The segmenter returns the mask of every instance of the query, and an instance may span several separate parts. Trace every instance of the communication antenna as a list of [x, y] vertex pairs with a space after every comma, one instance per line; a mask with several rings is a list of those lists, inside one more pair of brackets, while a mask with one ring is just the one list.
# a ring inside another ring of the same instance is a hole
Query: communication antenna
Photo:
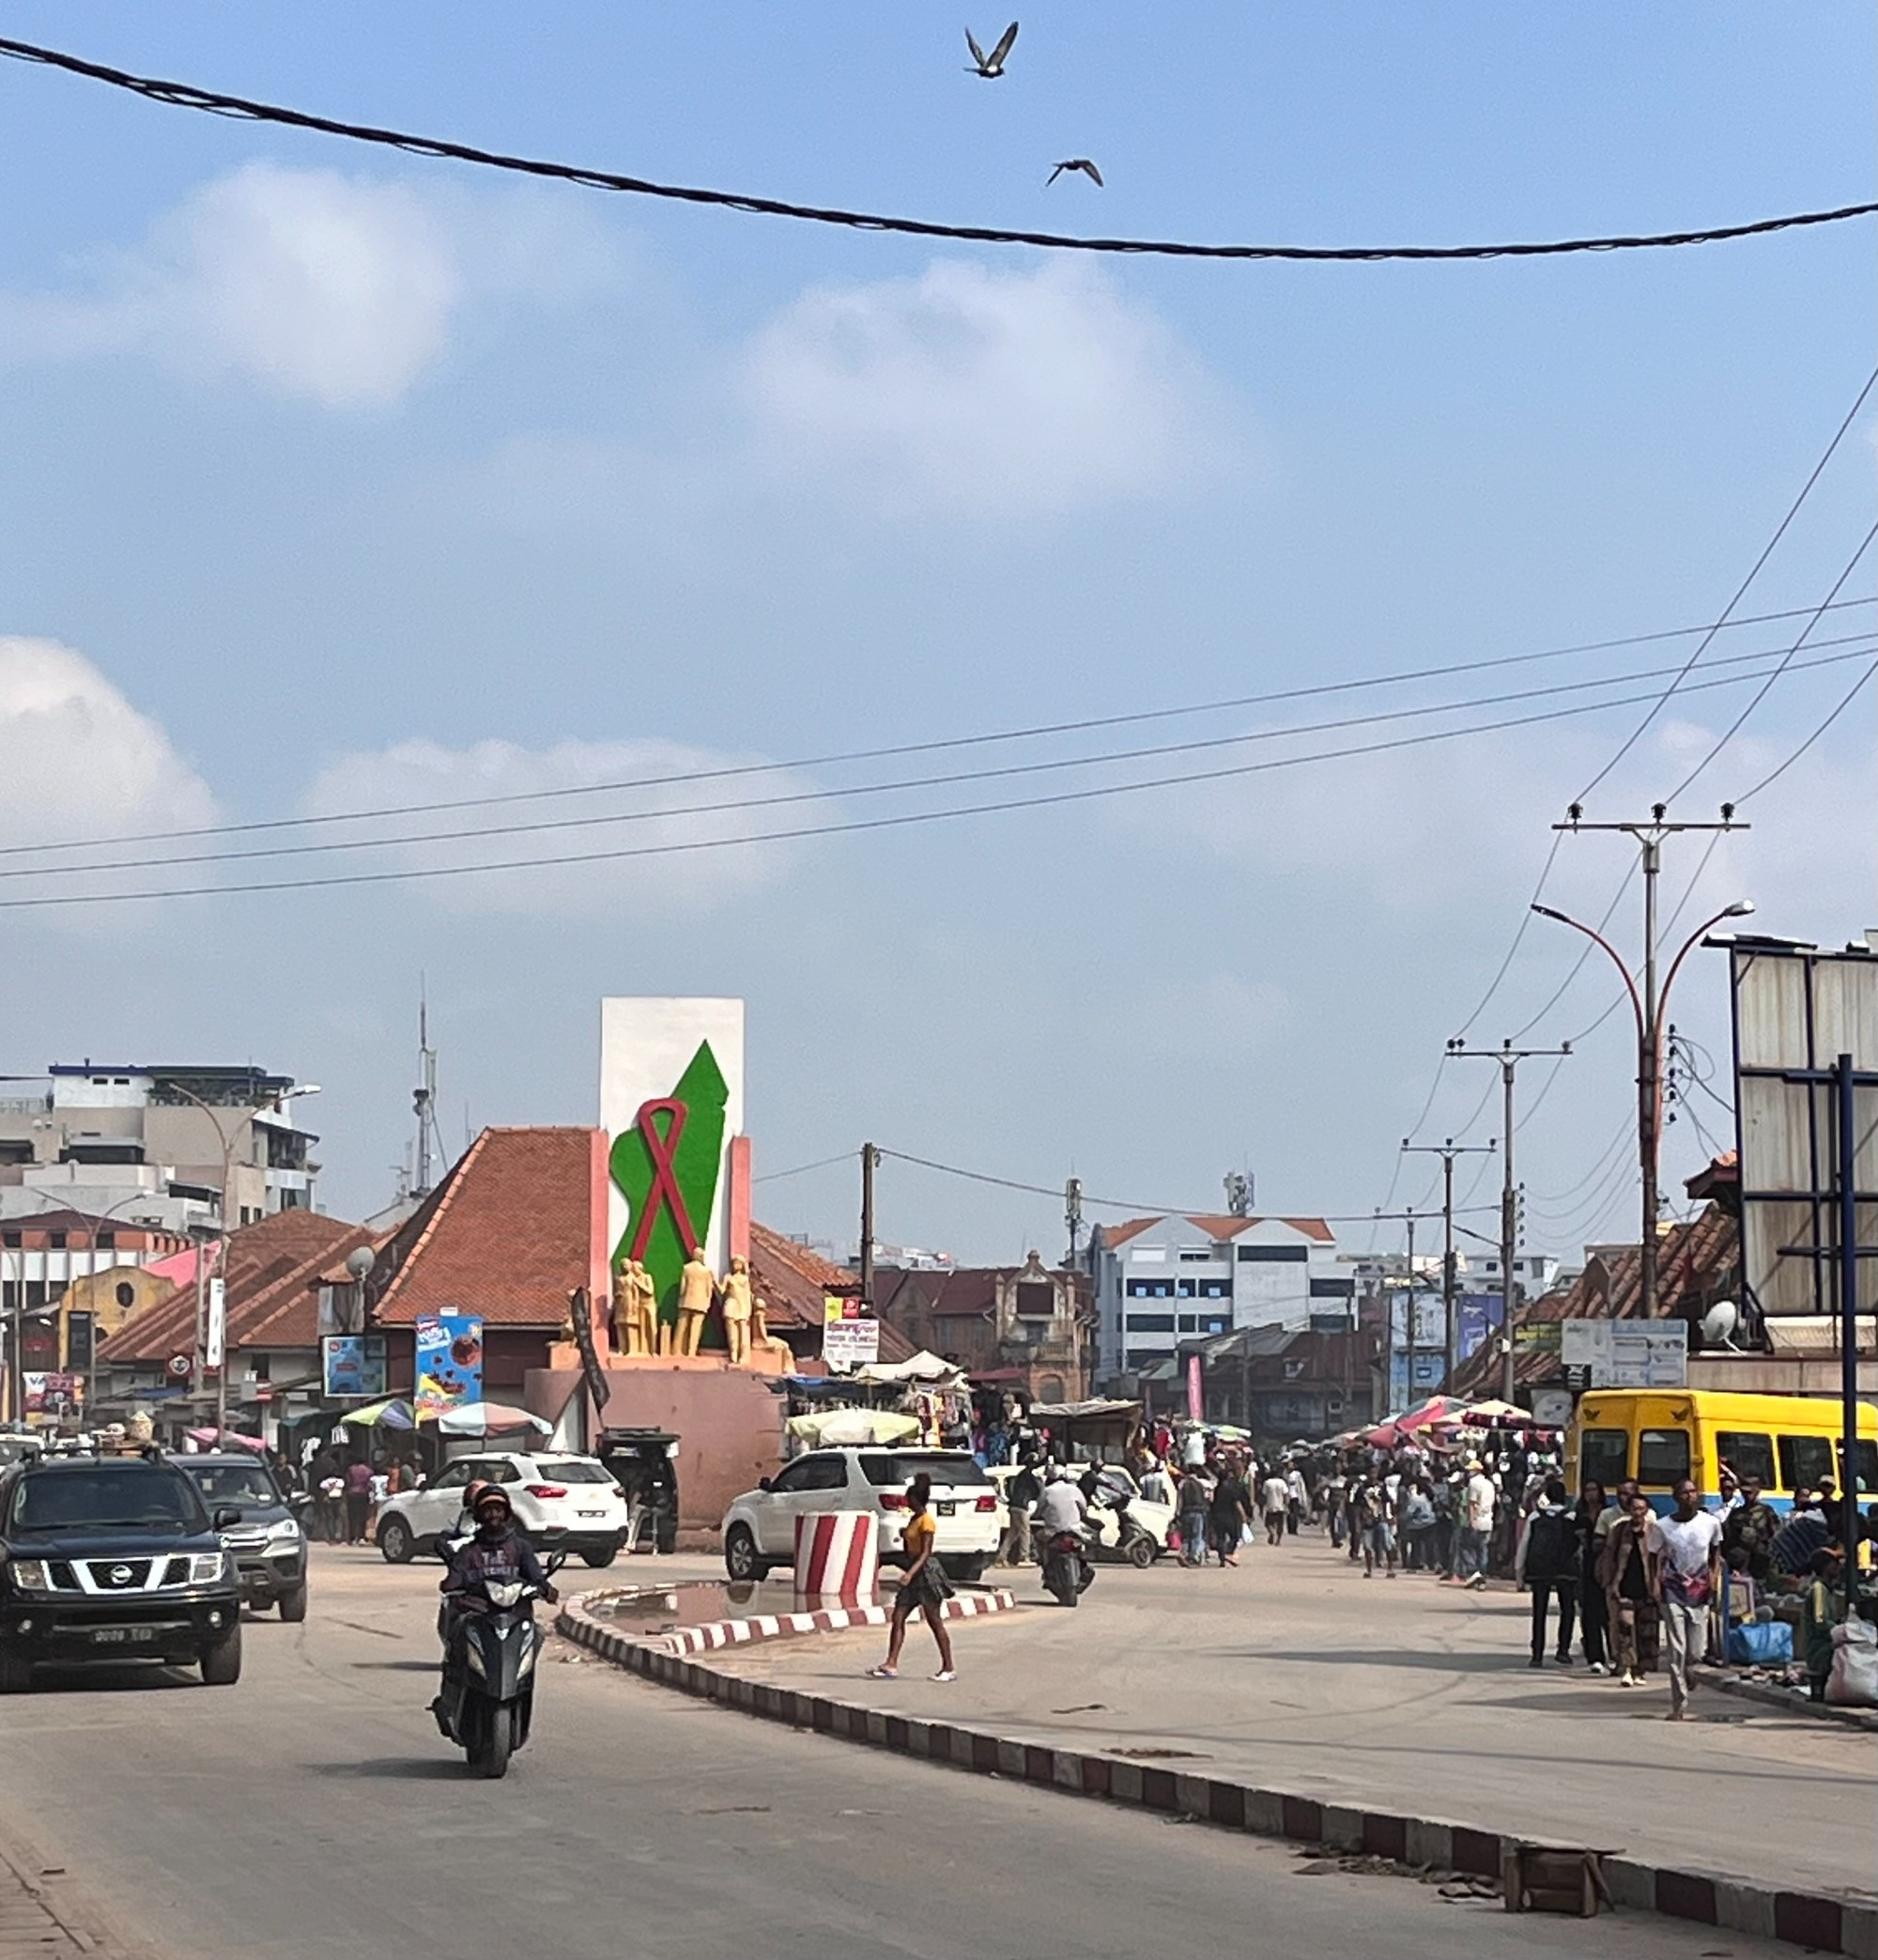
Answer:
[[409, 1195], [422, 1200], [433, 1188], [433, 1141], [439, 1158], [443, 1151], [436, 1112], [437, 1091], [437, 1052], [429, 1045], [427, 1023], [427, 999], [421, 976], [420, 1014], [420, 1082], [412, 1096], [416, 1123], [415, 1174]]

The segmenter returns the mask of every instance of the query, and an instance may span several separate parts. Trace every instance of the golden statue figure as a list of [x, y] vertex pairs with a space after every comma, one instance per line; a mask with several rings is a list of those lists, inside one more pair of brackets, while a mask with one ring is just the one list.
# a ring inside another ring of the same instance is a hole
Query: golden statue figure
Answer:
[[633, 1303], [628, 1323], [636, 1345], [631, 1351], [649, 1355], [663, 1350], [661, 1344], [663, 1333], [657, 1315], [656, 1285], [643, 1262], [634, 1258], [628, 1262], [633, 1294]]
[[616, 1351], [628, 1356], [644, 1352], [638, 1337], [638, 1298], [632, 1272], [633, 1262], [629, 1259], [623, 1262], [614, 1273], [610, 1293], [612, 1330]]
[[716, 1289], [716, 1280], [705, 1259], [702, 1247], [695, 1246], [680, 1275], [676, 1351], [686, 1356], [698, 1353], [707, 1314]]
[[731, 1258], [730, 1271], [723, 1278], [720, 1289], [729, 1360], [732, 1366], [745, 1366], [748, 1360], [752, 1308], [752, 1289], [747, 1259], [740, 1255]]
[[786, 1341], [770, 1333], [767, 1324], [767, 1306], [763, 1296], [758, 1295], [753, 1297], [748, 1347], [748, 1358], [752, 1363], [766, 1358], [776, 1361], [783, 1373], [793, 1372], [794, 1353]]

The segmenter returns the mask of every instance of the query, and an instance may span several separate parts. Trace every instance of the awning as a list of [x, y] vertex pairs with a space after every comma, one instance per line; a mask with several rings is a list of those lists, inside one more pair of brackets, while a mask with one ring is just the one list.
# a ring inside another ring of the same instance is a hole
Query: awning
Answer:
[[531, 1429], [543, 1435], [552, 1434], [554, 1425], [525, 1410], [490, 1402], [467, 1403], [432, 1416], [427, 1413], [421, 1419], [427, 1423], [434, 1420], [439, 1435], [479, 1438], [501, 1432]]
[[869, 1364], [854, 1370], [851, 1379], [858, 1381], [877, 1383], [930, 1383], [962, 1378], [963, 1370], [931, 1351], [922, 1350], [903, 1362]]
[[403, 1398], [392, 1397], [347, 1412], [339, 1418], [344, 1426], [362, 1428], [382, 1427], [408, 1431], [415, 1427], [410, 1404]]

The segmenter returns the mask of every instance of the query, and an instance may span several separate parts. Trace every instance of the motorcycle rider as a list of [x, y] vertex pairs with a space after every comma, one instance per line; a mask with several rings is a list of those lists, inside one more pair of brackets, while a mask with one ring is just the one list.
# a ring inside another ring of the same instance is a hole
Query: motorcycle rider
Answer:
[[1041, 1546], [1047, 1550], [1053, 1537], [1063, 1533], [1074, 1534], [1079, 1545], [1079, 1563], [1085, 1573], [1089, 1568], [1086, 1551], [1087, 1528], [1085, 1499], [1077, 1485], [1061, 1467], [1054, 1467], [1036, 1507], [1035, 1520], [1041, 1532]]
[[454, 1552], [439, 1589], [445, 1597], [439, 1622], [444, 1646], [440, 1691], [432, 1705], [440, 1726], [444, 1725], [449, 1697], [462, 1666], [462, 1630], [467, 1614], [489, 1608], [489, 1585], [526, 1583], [551, 1604], [560, 1597], [528, 1539], [516, 1529], [511, 1501], [500, 1484], [484, 1483], [474, 1489], [466, 1507], [473, 1512], [476, 1533]]

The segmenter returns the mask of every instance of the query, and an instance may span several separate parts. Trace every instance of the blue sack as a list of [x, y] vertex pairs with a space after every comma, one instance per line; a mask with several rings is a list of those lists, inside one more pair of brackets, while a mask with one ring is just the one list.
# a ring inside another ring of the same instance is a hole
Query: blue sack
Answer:
[[1793, 1628], [1789, 1623], [1779, 1620], [1764, 1623], [1736, 1624], [1728, 1630], [1727, 1658], [1731, 1664], [1740, 1666], [1786, 1664], [1793, 1659]]

